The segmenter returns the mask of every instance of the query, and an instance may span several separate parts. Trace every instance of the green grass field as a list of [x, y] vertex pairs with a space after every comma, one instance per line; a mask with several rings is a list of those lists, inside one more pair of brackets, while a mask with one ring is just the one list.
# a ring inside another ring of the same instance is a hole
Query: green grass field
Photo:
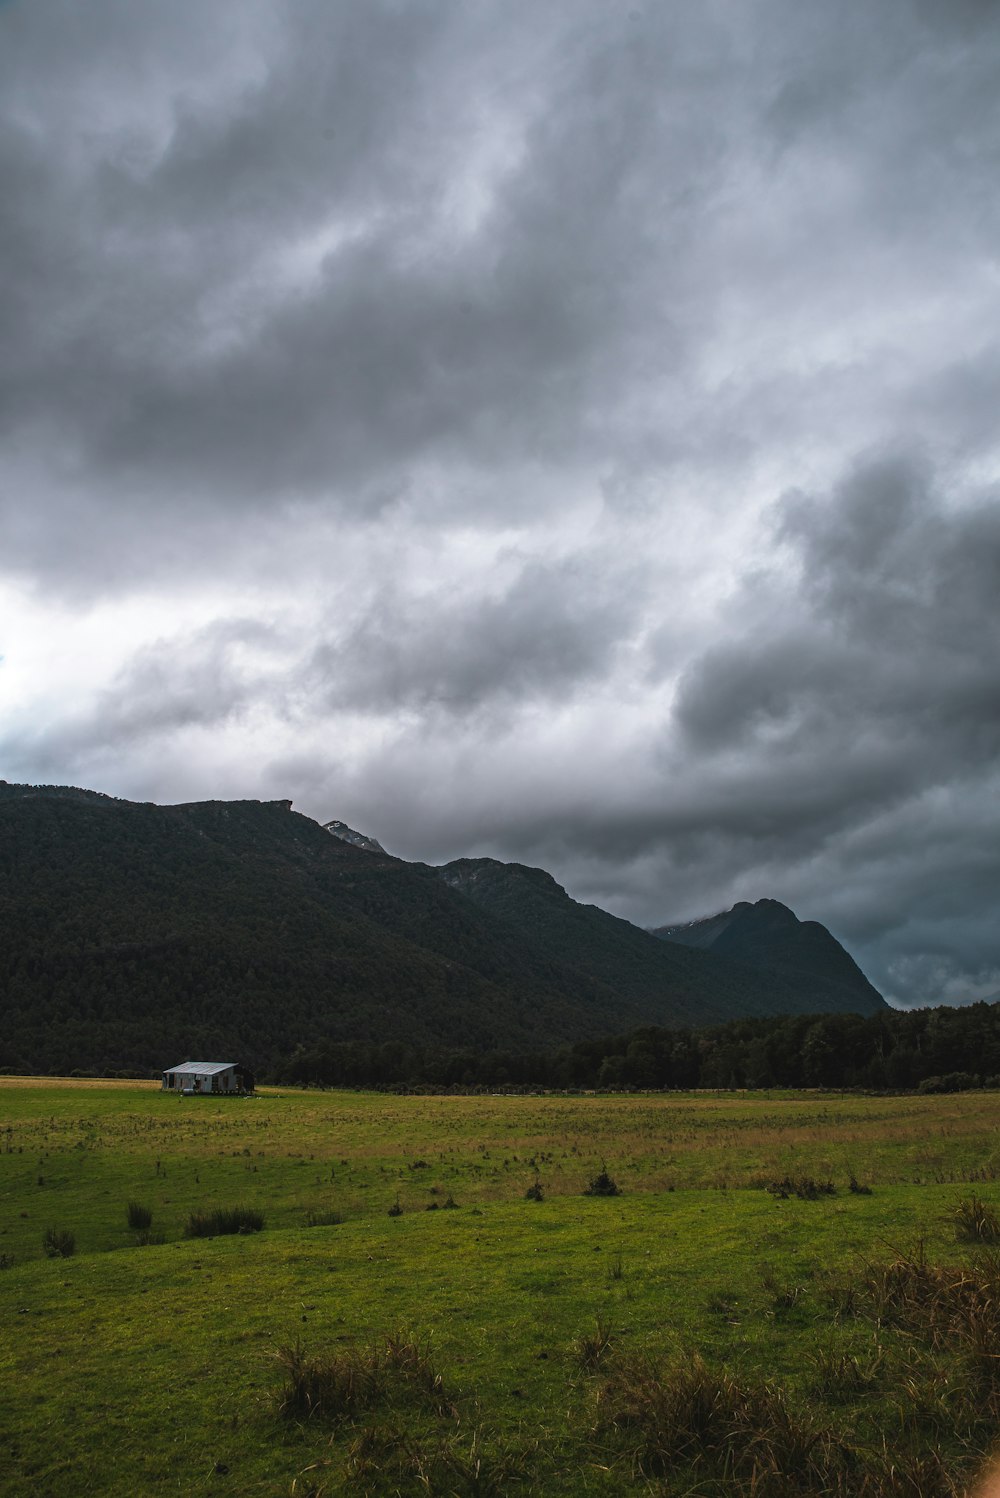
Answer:
[[[955, 1206], [973, 1195], [1000, 1210], [1000, 1119], [996, 1094], [863, 1098], [820, 1094], [431, 1098], [269, 1090], [252, 1099], [177, 1099], [141, 1083], [32, 1083], [10, 1077], [0, 1081], [0, 1493], [25, 1494], [611, 1493], [940, 1495], [965, 1492], [1000, 1429], [1000, 1271], [989, 1243], [956, 1239]], [[295, 1348], [363, 1381], [343, 1403], [283, 1416], [281, 1349]], [[184, 1236], [190, 1214], [240, 1205], [261, 1211], [264, 1231], [209, 1239]], [[765, 1186], [785, 1177], [835, 1185], [813, 1200], [775, 1196]], [[151, 1242], [141, 1245], [125, 1214], [130, 1200], [152, 1212]], [[623, 1194], [607, 1198], [582, 1194], [605, 1161]], [[49, 1228], [73, 1234], [75, 1253], [48, 1258], [42, 1240]], [[537, 1179], [543, 1200], [525, 1199]]]

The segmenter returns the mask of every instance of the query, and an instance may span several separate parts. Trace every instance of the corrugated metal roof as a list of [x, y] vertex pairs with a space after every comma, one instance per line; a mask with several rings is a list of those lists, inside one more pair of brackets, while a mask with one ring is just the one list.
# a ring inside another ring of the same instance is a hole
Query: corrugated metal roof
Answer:
[[175, 1074], [198, 1075], [211, 1075], [239, 1065], [235, 1062], [197, 1062], [193, 1061], [183, 1063], [177, 1066], [166, 1068], [165, 1071]]

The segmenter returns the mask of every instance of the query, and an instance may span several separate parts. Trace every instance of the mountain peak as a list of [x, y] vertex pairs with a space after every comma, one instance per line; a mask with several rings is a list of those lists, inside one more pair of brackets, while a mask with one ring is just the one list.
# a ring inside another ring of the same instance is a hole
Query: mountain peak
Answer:
[[384, 854], [385, 850], [377, 840], [353, 829], [342, 821], [335, 819], [321, 825], [327, 831], [340, 840], [353, 846], [367, 851]]
[[792, 910], [781, 902], [770, 898], [762, 898], [754, 902], [741, 901], [734, 905], [728, 914], [752, 919], [758, 924], [766, 923], [770, 926], [795, 926], [802, 924]]
[[765, 898], [752, 903], [741, 900], [730, 909], [700, 920], [655, 928], [651, 934], [665, 941], [714, 953], [762, 973], [775, 973], [795, 989], [802, 1012], [841, 1011], [871, 1013], [883, 1007], [885, 1002], [833, 935], [818, 922], [799, 920], [792, 910], [777, 900]]

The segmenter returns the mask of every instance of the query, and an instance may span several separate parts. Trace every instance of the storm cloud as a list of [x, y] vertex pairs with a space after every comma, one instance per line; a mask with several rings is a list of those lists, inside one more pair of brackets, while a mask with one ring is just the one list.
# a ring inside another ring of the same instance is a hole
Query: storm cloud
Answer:
[[1000, 991], [997, 601], [1000, 591], [1000, 296], [995, 144], [1000, 137], [1000, 13], [993, 5], [902, 0], [818, 8], [781, 0], [662, 5], [222, 0], [216, 5], [12, 0], [0, 19], [0, 775], [161, 800], [288, 795], [308, 815], [349, 820], [404, 856], [432, 860], [482, 852], [546, 865], [574, 894], [649, 925], [695, 917], [742, 898], [777, 897], [831, 927], [896, 1002], [962, 1001]]

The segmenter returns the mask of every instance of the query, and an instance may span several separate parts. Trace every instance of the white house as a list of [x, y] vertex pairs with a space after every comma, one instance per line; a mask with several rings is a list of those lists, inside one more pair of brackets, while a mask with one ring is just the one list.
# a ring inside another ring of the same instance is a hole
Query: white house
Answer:
[[220, 1093], [229, 1094], [250, 1092], [254, 1090], [254, 1078], [250, 1070], [232, 1062], [210, 1062], [188, 1061], [163, 1072], [162, 1089], [187, 1094]]

